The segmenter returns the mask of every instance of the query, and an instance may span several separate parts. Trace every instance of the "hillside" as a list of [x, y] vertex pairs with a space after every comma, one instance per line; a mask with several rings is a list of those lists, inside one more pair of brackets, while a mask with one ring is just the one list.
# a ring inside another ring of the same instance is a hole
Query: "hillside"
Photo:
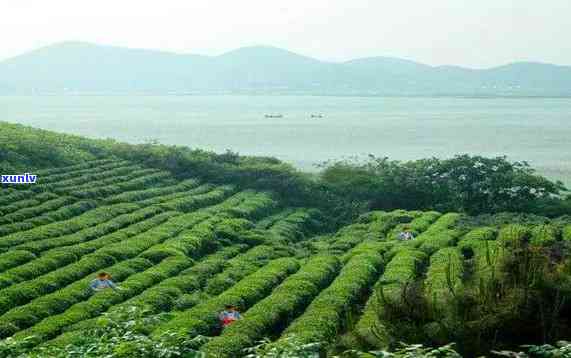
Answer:
[[[394, 348], [399, 341], [436, 345], [455, 342], [466, 358], [500, 348], [517, 349], [519, 344], [553, 342], [571, 335], [571, 218], [553, 218], [517, 213], [472, 216], [462, 213], [427, 210], [373, 210], [354, 217], [338, 208], [340, 204], [317, 182], [305, 178], [270, 158], [250, 158], [197, 151], [180, 153], [176, 162], [162, 146], [132, 146], [111, 141], [99, 141], [0, 123], [5, 138], [0, 144], [0, 174], [29, 172], [39, 176], [35, 185], [2, 185], [0, 194], [0, 339], [0, 352], [9, 358], [24, 353], [32, 357], [65, 357], [71, 351], [89, 350], [82, 356], [149, 357], [140, 350], [173, 351], [164, 357], [178, 356], [174, 352], [202, 352], [211, 357], [238, 357], [265, 337], [271, 341], [264, 349], [302, 348], [317, 349], [331, 354], [350, 349], [368, 350]], [[121, 289], [91, 293], [88, 285], [101, 270], [110, 273]], [[244, 319], [221, 331], [216, 316], [227, 304], [237, 305]], [[410, 241], [398, 241], [398, 233], [409, 228], [416, 237]]]
[[571, 67], [539, 63], [519, 62], [494, 68], [477, 70], [451, 66], [430, 66], [396, 58], [380, 57], [357, 59], [342, 63], [325, 62], [296, 54], [286, 50], [265, 46], [246, 47], [217, 56], [206, 56], [170, 53], [157, 51], [103, 46], [77, 42], [66, 42], [43, 48], [0, 62], [0, 94], [91, 93], [246, 93], [323, 94], [349, 95], [353, 94], [394, 95], [509, 95], [532, 96], [571, 96]]
[[[100, 324], [96, 318], [136, 306], [148, 313], [172, 312], [166, 320], [147, 324], [148, 337], [159, 340], [163, 333], [176, 332], [193, 337], [197, 334], [214, 337], [199, 348], [213, 357], [236, 357], [263, 337], [273, 337], [277, 343], [292, 336], [301, 344], [321, 341], [331, 350], [340, 337], [369, 347], [384, 347], [404, 339], [439, 342], [444, 337], [452, 338], [469, 351], [471, 342], [456, 318], [458, 314], [479, 324], [483, 312], [491, 319], [519, 320], [517, 324], [493, 324], [490, 328], [504, 345], [541, 340], [541, 331], [522, 331], [519, 324], [536, 315], [520, 316], [526, 307], [514, 293], [548, 279], [541, 274], [559, 271], [569, 264], [569, 251], [559, 251], [563, 256], [544, 263], [540, 260], [558, 246], [571, 244], [571, 222], [501, 216], [483, 223], [460, 214], [416, 211], [369, 212], [336, 233], [317, 235], [327, 230], [323, 215], [316, 209], [285, 207], [269, 193], [238, 189], [230, 185], [214, 185], [194, 179], [177, 180], [168, 172], [145, 168], [130, 162], [109, 158], [38, 171], [39, 182], [30, 189], [3, 189], [0, 195], [0, 337], [33, 338], [26, 341], [27, 350], [52, 348], [80, 342], [89, 330]], [[394, 322], [394, 307], [408, 304], [401, 300], [401, 290], [414, 283], [431, 308], [424, 312], [419, 304], [409, 318], [419, 320], [411, 326], [420, 331], [415, 336]], [[494, 298], [494, 305], [514, 304], [512, 313], [496, 310], [484, 296], [476, 296], [474, 312], [460, 312], [455, 299], [462, 291], [480, 295], [495, 292], [498, 283], [504, 296]], [[512, 284], [511, 278], [521, 277], [510, 266], [528, 244], [537, 257], [520, 270], [536, 268], [536, 276]], [[221, 333], [215, 315], [229, 302], [238, 306], [245, 318]], [[87, 286], [99, 271], [110, 272], [121, 290], [91, 294]], [[568, 301], [561, 306], [559, 315], [545, 322], [558, 326], [551, 339], [569, 336], [571, 327], [557, 317], [565, 317], [571, 310]], [[410, 242], [397, 241], [397, 234], [407, 225], [417, 237]], [[556, 288], [567, 298], [571, 276], [566, 272]], [[485, 341], [480, 348], [490, 348]]]

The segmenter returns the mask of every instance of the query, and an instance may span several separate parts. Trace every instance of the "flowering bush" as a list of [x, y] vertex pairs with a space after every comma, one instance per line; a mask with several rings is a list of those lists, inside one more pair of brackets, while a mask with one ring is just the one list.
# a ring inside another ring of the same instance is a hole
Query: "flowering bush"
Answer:
[[365, 201], [374, 209], [404, 208], [409, 209], [433, 209], [441, 211], [452, 211], [467, 212], [471, 214], [507, 211], [523, 211], [536, 210], [537, 203], [557, 196], [565, 188], [561, 182], [552, 182], [536, 173], [527, 162], [509, 162], [506, 157], [487, 158], [480, 156], [459, 155], [449, 159], [441, 159], [433, 158], [407, 162], [392, 161], [387, 158], [379, 158], [370, 156], [368, 161], [360, 162], [346, 160], [322, 164], [325, 169], [322, 175], [323, 181], [334, 191], [338, 192], [355, 201]]

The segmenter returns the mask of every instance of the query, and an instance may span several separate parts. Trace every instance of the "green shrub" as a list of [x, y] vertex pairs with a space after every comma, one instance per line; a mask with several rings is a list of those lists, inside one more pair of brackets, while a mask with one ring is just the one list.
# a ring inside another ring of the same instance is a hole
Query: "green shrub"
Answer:
[[266, 296], [275, 287], [288, 276], [298, 270], [299, 266], [296, 260], [287, 258], [281, 258], [273, 261], [259, 270], [243, 279], [231, 288], [219, 295], [186, 311], [175, 314], [174, 318], [168, 322], [158, 327], [153, 332], [153, 336], [157, 336], [168, 330], [185, 333], [192, 336], [199, 334], [206, 335], [215, 332], [218, 327], [218, 322], [217, 315], [224, 307], [224, 305], [231, 303], [245, 310]]
[[[73, 204], [67, 205], [56, 210], [42, 215], [30, 218], [20, 222], [4, 225], [0, 227], [0, 236], [9, 235], [4, 238], [14, 238], [18, 236], [25, 236], [29, 233], [18, 233], [22, 231], [30, 230], [36, 227], [49, 224], [56, 226], [56, 221], [67, 220], [71, 221], [76, 216], [87, 212], [96, 207], [96, 203], [93, 201], [81, 201]], [[41, 238], [41, 230], [36, 230], [35, 233]]]
[[511, 224], [501, 228], [498, 234], [497, 240], [506, 247], [511, 248], [518, 248], [525, 244], [529, 242], [531, 237], [531, 233], [528, 227], [518, 224]]
[[547, 247], [553, 245], [561, 236], [561, 232], [556, 226], [552, 225], [536, 225], [531, 230], [531, 235], [530, 244], [537, 246], [542, 246]]
[[[68, 205], [78, 200], [72, 197], [71, 197], [65, 197], [51, 198], [54, 199], [42, 203], [32, 204], [26, 206], [21, 209], [16, 211], [13, 210], [5, 212], [11, 212], [8, 214], [3, 215], [0, 219], [0, 225], [8, 223], [20, 222], [32, 217], [38, 216], [44, 213], [50, 212], [59, 208], [65, 205]], [[37, 195], [42, 196], [43, 194]]]
[[[61, 221], [39, 227], [23, 232], [19, 232], [3, 237], [0, 243], [0, 248], [10, 247], [27, 242], [35, 241], [47, 238], [55, 237], [72, 233], [88, 227], [93, 226], [111, 219], [119, 215], [132, 212], [140, 208], [134, 204], [116, 204], [116, 205], [98, 208], [88, 211], [83, 214], [64, 221]], [[89, 206], [93, 207], [96, 204], [90, 202]], [[71, 205], [80, 205], [82, 202]]]
[[132, 190], [114, 195], [104, 199], [105, 204], [113, 204], [123, 202], [137, 202], [143, 200], [186, 191], [199, 187], [200, 181], [196, 179], [187, 179], [172, 185], [161, 187], [155, 187], [148, 189]]
[[[106, 240], [101, 239], [114, 231], [130, 227], [132, 231], [137, 231], [137, 226], [132, 225], [142, 221], [162, 212], [162, 209], [155, 207], [144, 208], [130, 213], [120, 215], [106, 222], [79, 231], [75, 233], [52, 238], [45, 239], [23, 244], [17, 247], [29, 250], [35, 253], [39, 253], [62, 246], [66, 246], [65, 252], [70, 249], [75, 250], [77, 254], [83, 255], [88, 253], [101, 246], [96, 245]], [[90, 242], [85, 245], [77, 245], [85, 242]], [[55, 250], [51, 252], [57, 252], [61, 250]], [[42, 255], [47, 255], [47, 252]]]
[[471, 240], [495, 240], [496, 237], [498, 232], [495, 228], [489, 227], [478, 227], [466, 233], [462, 239], [462, 241]]
[[159, 204], [162, 207], [167, 210], [173, 210], [187, 212], [198, 209], [202, 207], [215, 204], [232, 194], [237, 190], [232, 186], [222, 186], [216, 188], [213, 190], [203, 194], [199, 194], [191, 196], [187, 196], [169, 201]]
[[274, 248], [265, 245], [261, 245], [253, 248], [242, 254], [235, 257], [227, 262], [225, 270], [208, 281], [204, 291], [211, 295], [216, 295], [221, 293], [229, 288], [234, 284], [266, 264], [271, 260], [277, 258], [278, 256]]
[[104, 159], [97, 161], [90, 161], [88, 166], [83, 166], [79, 165], [56, 168], [52, 168], [60, 170], [47, 175], [41, 174], [44, 171], [38, 171], [38, 184], [47, 184], [64, 181], [87, 174], [99, 174], [107, 172], [111, 170], [127, 166], [130, 162], [119, 160]]
[[[25, 200], [37, 195], [36, 193], [28, 190], [23, 190], [13, 191], [8, 194], [7, 189], [2, 188], [2, 192], [7, 194], [0, 196], [0, 207], [4, 208], [15, 203], [16, 202]], [[3, 213], [7, 211], [2, 211]]]
[[459, 241], [458, 246], [465, 257], [467, 257], [473, 260], [473, 272], [471, 280], [475, 284], [480, 286], [493, 284], [495, 280], [501, 278], [501, 266], [508, 254], [510, 249], [505, 247], [500, 240], [479, 240], [472, 238]]
[[36, 337], [28, 337], [21, 339], [14, 339], [10, 338], [0, 342], [0, 357], [21, 357], [38, 358], [51, 357], [56, 358], [81, 357], [111, 357], [115, 358], [138, 357], [156, 357], [171, 358], [183, 356], [188, 357], [200, 356], [194, 348], [204, 343], [204, 337], [195, 337], [191, 338], [169, 332], [159, 337], [152, 339], [145, 335], [146, 328], [164, 321], [165, 317], [160, 315], [150, 316], [142, 309], [135, 307], [128, 308], [111, 314], [105, 314], [100, 323], [85, 330], [81, 334], [70, 336], [63, 346], [45, 345], [38, 347], [32, 351], [30, 347], [37, 344]]
[[331, 282], [339, 269], [339, 260], [332, 256], [314, 256], [300, 270], [286, 279], [277, 288], [273, 290], [271, 295], [260, 301], [247, 311], [242, 320], [234, 323], [223, 331], [222, 335], [213, 339], [201, 349], [209, 355], [219, 357], [235, 357], [240, 356], [243, 350], [270, 332], [274, 334], [279, 327], [283, 327], [303, 310], [319, 292]]
[[157, 185], [171, 178], [170, 173], [162, 172], [149, 172], [134, 178], [132, 173], [126, 180], [120, 180], [118, 177], [114, 182], [108, 185], [101, 183], [96, 187], [73, 190], [69, 191], [70, 195], [81, 198], [101, 198], [131, 190], [139, 189], [153, 185]]
[[[4, 272], [9, 269], [23, 264], [36, 258], [36, 255], [28, 251], [22, 250], [12, 250], [14, 251], [9, 251], [0, 255], [0, 272]], [[1, 283], [0, 287], [5, 287]]]
[[562, 237], [562, 238], [564, 241], [571, 242], [571, 225], [567, 225], [563, 228]]
[[[38, 210], [37, 207], [50, 200], [58, 199], [58, 195], [51, 193], [43, 193], [41, 194], [35, 195], [31, 198], [23, 200], [18, 200], [12, 203], [8, 203], [7, 205], [1, 205], [0, 208], [0, 225], [2, 224], [11, 223], [23, 220], [26, 218], [37, 215], [46, 209]], [[53, 208], [54, 204], [47, 206]]]
[[396, 306], [401, 305], [401, 298], [404, 287], [416, 279], [417, 276], [424, 266], [428, 256], [422, 251], [407, 249], [405, 248], [398, 251], [386, 266], [385, 271], [375, 285], [373, 291], [366, 304], [362, 315], [354, 329], [359, 338], [371, 345], [376, 346], [385, 346], [389, 344], [391, 339], [382, 322], [379, 321], [379, 316], [383, 310], [383, 305], [388, 304]]
[[[4, 334], [10, 335], [18, 331], [31, 326], [37, 323], [42, 319], [62, 312], [72, 305], [88, 298], [92, 294], [88, 288], [90, 282], [95, 278], [92, 276], [87, 276], [55, 292], [36, 298], [29, 303], [12, 309], [0, 317], [0, 326], [4, 327], [8, 326], [12, 328]], [[151, 267], [151, 262], [140, 258], [131, 259], [106, 268], [105, 271], [113, 273], [114, 280], [120, 281], [137, 272]], [[23, 338], [32, 333], [22, 333]], [[19, 321], [20, 325], [16, 326], [12, 323]]]
[[283, 218], [274, 222], [267, 230], [268, 239], [267, 240], [274, 243], [279, 242], [287, 243], [300, 241], [306, 237], [307, 235], [320, 229], [322, 225], [322, 214], [319, 210], [303, 208], [299, 208], [294, 211]]
[[464, 272], [463, 257], [460, 251], [457, 247], [448, 247], [439, 250], [430, 257], [430, 262], [424, 284], [424, 294], [429, 301], [430, 305], [436, 316], [442, 315], [442, 312], [448, 312], [450, 307], [451, 302], [455, 295], [460, 293], [463, 285], [463, 278]]
[[51, 315], [24, 333], [20, 333], [16, 336], [22, 336], [26, 334], [34, 335], [43, 341], [54, 337], [58, 334], [65, 328], [78, 322], [92, 318], [104, 312], [113, 305], [121, 302], [128, 298], [140, 293], [149, 287], [161, 281], [178, 273], [192, 264], [192, 261], [183, 257], [170, 257], [156, 265], [151, 267], [144, 271], [133, 274], [120, 284], [121, 290], [116, 292], [111, 290], [94, 294], [88, 300], [75, 304], [59, 315]]
[[362, 253], [354, 256], [347, 262], [333, 283], [319, 294], [308, 307], [302, 315], [298, 318], [285, 330], [280, 339], [280, 342], [293, 334], [301, 343], [322, 342], [330, 343], [342, 327], [342, 323], [350, 307], [362, 298], [381, 271], [382, 255], [373, 248], [371, 251]]
[[142, 171], [148, 172], [148, 169], [142, 169], [141, 166], [131, 163], [126, 163], [126, 164], [109, 170], [97, 171], [87, 171], [83, 174], [79, 176], [69, 178], [65, 180], [60, 180], [45, 184], [42, 184], [38, 179], [38, 184], [34, 185], [32, 190], [37, 192], [46, 191], [51, 191], [60, 194], [79, 188], [97, 185], [104, 185], [101, 183], [107, 183], [110, 181], [116, 181], [118, 177], [125, 176], [129, 176], [135, 173], [139, 173]]

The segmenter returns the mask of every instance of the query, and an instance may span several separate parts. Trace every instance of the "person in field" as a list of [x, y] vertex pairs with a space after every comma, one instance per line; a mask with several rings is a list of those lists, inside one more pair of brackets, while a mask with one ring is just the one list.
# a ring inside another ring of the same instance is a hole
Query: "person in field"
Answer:
[[117, 287], [111, 279], [111, 277], [108, 273], [104, 272], [101, 272], [97, 274], [96, 279], [93, 280], [90, 285], [90, 289], [95, 292], [104, 290], [110, 288], [114, 290], [117, 290], [121, 288]]
[[234, 322], [241, 319], [241, 316], [234, 305], [226, 305], [224, 311], [220, 312], [219, 317], [219, 319], [223, 328], [227, 327], [228, 326]]
[[404, 229], [398, 236], [399, 239], [405, 241], [413, 240], [414, 238], [414, 236], [408, 227], [406, 228], [404, 228]]

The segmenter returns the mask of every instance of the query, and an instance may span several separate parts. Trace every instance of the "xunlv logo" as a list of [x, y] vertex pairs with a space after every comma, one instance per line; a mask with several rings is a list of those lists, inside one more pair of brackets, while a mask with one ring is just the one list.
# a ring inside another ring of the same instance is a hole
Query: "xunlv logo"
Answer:
[[36, 183], [37, 175], [30, 174], [28, 173], [24, 173], [26, 174], [18, 175], [0, 175], [0, 183], [3, 184], [32, 184]]

